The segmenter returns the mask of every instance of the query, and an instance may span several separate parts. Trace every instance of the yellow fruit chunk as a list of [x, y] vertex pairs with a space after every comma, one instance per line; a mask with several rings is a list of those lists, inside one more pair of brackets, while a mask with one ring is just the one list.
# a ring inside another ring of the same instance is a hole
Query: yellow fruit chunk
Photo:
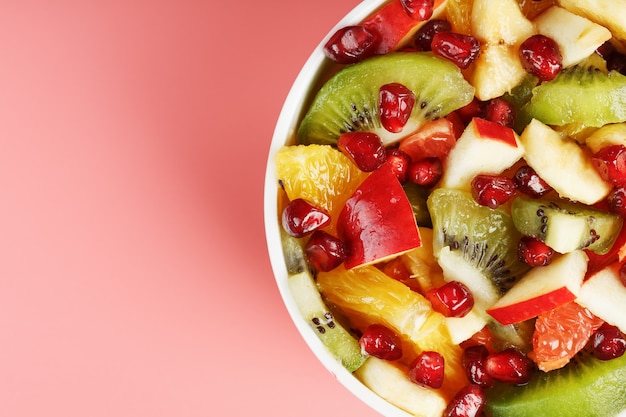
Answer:
[[336, 220], [346, 201], [368, 174], [362, 171], [346, 156], [338, 150], [328, 145], [299, 145], [295, 146], [285, 146], [279, 149], [275, 157], [275, 162], [277, 177], [282, 184], [289, 200], [301, 198], [306, 200], [320, 208], [326, 209], [331, 216], [331, 229], [334, 230]]
[[329, 302], [334, 305], [350, 320], [350, 324], [362, 331], [368, 326], [375, 323], [383, 324], [392, 329], [403, 339], [403, 363], [410, 364], [417, 355], [424, 351], [437, 351], [445, 358], [445, 380], [441, 390], [448, 400], [463, 386], [468, 382], [461, 364], [462, 349], [453, 343], [448, 332], [444, 316], [434, 311], [426, 298], [385, 274], [374, 266], [369, 266], [347, 270], [341, 266], [332, 271], [320, 273], [317, 280], [320, 291]]

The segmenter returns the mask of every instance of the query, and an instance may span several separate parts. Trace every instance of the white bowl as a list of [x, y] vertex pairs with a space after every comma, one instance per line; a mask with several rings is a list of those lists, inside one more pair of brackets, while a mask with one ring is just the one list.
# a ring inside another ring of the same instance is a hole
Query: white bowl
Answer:
[[279, 148], [286, 144], [293, 144], [298, 123], [303, 114], [310, 95], [318, 83], [318, 77], [324, 72], [325, 64], [329, 65], [323, 53], [323, 46], [331, 35], [338, 29], [347, 25], [359, 23], [383, 4], [385, 0], [365, 0], [343, 18], [338, 23], [316, 47], [298, 75], [286, 99], [276, 125], [270, 148], [266, 171], [264, 197], [264, 216], [266, 235], [270, 259], [276, 282], [287, 309], [295, 325], [307, 344], [328, 371], [332, 373], [343, 386], [375, 410], [388, 417], [411, 417], [406, 412], [392, 405], [375, 394], [342, 366], [340, 362], [327, 351], [313, 330], [300, 314], [288, 287], [287, 280], [288, 276], [281, 244], [279, 216], [277, 209], [278, 195], [278, 182], [275, 171], [274, 157]]

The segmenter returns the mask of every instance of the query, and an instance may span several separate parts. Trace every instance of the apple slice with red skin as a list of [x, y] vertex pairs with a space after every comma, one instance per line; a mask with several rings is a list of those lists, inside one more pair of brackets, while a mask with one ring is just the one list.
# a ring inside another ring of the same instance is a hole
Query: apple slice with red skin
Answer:
[[549, 265], [532, 269], [491, 307], [486, 312], [503, 325], [515, 324], [535, 317], [541, 313], [576, 299], [580, 291], [587, 268], [588, 258], [584, 250], [578, 250], [556, 257]]
[[349, 269], [359, 266], [382, 261], [421, 246], [421, 239], [412, 207], [401, 184], [394, 173], [387, 165], [383, 166], [370, 174], [361, 184], [347, 201], [337, 220], [337, 228], [339, 236], [345, 243], [347, 251], [347, 256], [344, 262], [345, 267]]
[[443, 161], [456, 143], [457, 138], [454, 123], [447, 118], [440, 118], [428, 122], [418, 129], [417, 131], [406, 138], [401, 140], [399, 145], [399, 149], [411, 157], [411, 161], [415, 162], [426, 158], [435, 157]]

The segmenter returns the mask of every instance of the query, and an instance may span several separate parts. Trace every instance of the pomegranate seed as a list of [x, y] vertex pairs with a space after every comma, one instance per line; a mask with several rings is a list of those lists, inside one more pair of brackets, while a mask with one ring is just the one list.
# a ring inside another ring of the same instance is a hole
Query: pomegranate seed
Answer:
[[489, 354], [485, 362], [485, 369], [488, 375], [499, 381], [519, 385], [525, 384], [529, 381], [532, 371], [532, 366], [530, 360], [521, 352], [513, 348], [509, 348], [500, 352], [496, 352]]
[[481, 386], [474, 384], [468, 384], [456, 393], [456, 394], [448, 404], [443, 414], [443, 417], [480, 417], [486, 401], [486, 394]]
[[536, 172], [533, 168], [527, 165], [523, 165], [517, 170], [514, 176], [514, 181], [518, 190], [527, 195], [533, 198], [540, 198], [552, 190], [551, 186], [546, 183]]
[[345, 259], [347, 255], [346, 249], [342, 240], [322, 230], [316, 230], [310, 237], [305, 246], [305, 254], [308, 260], [315, 269], [326, 272], [333, 270], [341, 264]]
[[443, 174], [443, 166], [439, 158], [430, 157], [411, 163], [408, 169], [408, 180], [416, 184], [428, 188], [434, 186], [440, 179]]
[[552, 248], [551, 248], [543, 242], [536, 238], [528, 236], [525, 236], [520, 239], [518, 246], [518, 254], [521, 261], [533, 267], [538, 266], [545, 266], [551, 263], [554, 252]]
[[327, 226], [330, 222], [330, 215], [324, 210], [315, 206], [303, 199], [295, 199], [288, 204], [284, 209], [282, 215], [282, 225], [286, 232], [292, 236], [299, 238], [306, 236], [316, 230]]
[[337, 145], [339, 149], [347, 156], [364, 172], [371, 172], [382, 166], [386, 159], [386, 151], [379, 136], [373, 133], [367, 132], [348, 132], [343, 134], [339, 137]]
[[386, 151], [386, 162], [390, 167], [392, 171], [396, 174], [396, 176], [401, 183], [404, 184], [408, 181], [408, 168], [411, 162], [411, 157], [407, 153], [402, 151], [397, 148], [391, 148]]
[[416, 100], [414, 93], [407, 87], [399, 83], [390, 83], [380, 87], [378, 104], [379, 116], [381, 123], [386, 130], [393, 133], [397, 133], [401, 131], [410, 117]]
[[417, 384], [427, 386], [433, 388], [439, 388], [443, 385], [445, 362], [443, 356], [437, 352], [433, 351], [424, 351], [411, 363], [408, 376], [411, 381]]
[[439, 32], [434, 35], [431, 45], [432, 50], [436, 55], [454, 62], [459, 68], [464, 69], [468, 68], [478, 57], [480, 52], [480, 42], [474, 36], [451, 32]]
[[330, 59], [341, 64], [352, 64], [370, 56], [374, 55], [374, 51], [379, 39], [378, 35], [372, 32], [363, 26], [347, 26], [336, 31], [327, 42], [324, 47], [325, 55]]
[[623, 333], [615, 326], [605, 323], [594, 333], [593, 342], [594, 355], [599, 359], [604, 361], [614, 359], [622, 356], [626, 351], [626, 339]]
[[433, 309], [447, 317], [463, 317], [470, 312], [474, 305], [474, 299], [470, 290], [463, 284], [457, 281], [451, 281], [438, 288], [431, 290], [426, 293], [427, 298], [431, 302]]
[[402, 355], [401, 339], [394, 331], [383, 325], [379, 324], [374, 324], [369, 326], [368, 326], [359, 339], [359, 345], [363, 353], [381, 359], [392, 361], [400, 359]]
[[435, 34], [441, 32], [450, 32], [452, 29], [450, 22], [442, 19], [432, 19], [419, 28], [414, 38], [415, 47], [417, 51], [430, 51], [432, 40]]
[[562, 68], [562, 56], [558, 46], [554, 40], [544, 35], [537, 34], [532, 36], [524, 41], [520, 46], [519, 52], [521, 61], [523, 66], [526, 71], [543, 81], [549, 81], [555, 78]]
[[402, 5], [407, 14], [414, 19], [419, 21], [423, 21], [427, 20], [432, 16], [434, 9], [434, 0], [401, 0]]
[[607, 201], [611, 211], [623, 217], [626, 217], [626, 185], [614, 187], [610, 192], [607, 197]]
[[515, 193], [515, 184], [512, 179], [503, 176], [491, 175], [481, 175], [476, 176], [472, 181], [472, 192], [475, 199], [480, 205], [487, 206], [494, 209], [508, 201]]
[[485, 110], [485, 117], [487, 120], [495, 122], [507, 127], [513, 128], [515, 124], [515, 108], [511, 103], [499, 97], [488, 101]]
[[615, 185], [621, 185], [626, 183], [626, 146], [622, 145], [610, 145], [601, 149], [593, 155], [592, 160], [594, 166], [604, 180]]
[[490, 387], [494, 385], [494, 379], [486, 372], [485, 363], [489, 353], [488, 349], [483, 345], [475, 345], [467, 348], [463, 351], [462, 364], [470, 381], [482, 387]]

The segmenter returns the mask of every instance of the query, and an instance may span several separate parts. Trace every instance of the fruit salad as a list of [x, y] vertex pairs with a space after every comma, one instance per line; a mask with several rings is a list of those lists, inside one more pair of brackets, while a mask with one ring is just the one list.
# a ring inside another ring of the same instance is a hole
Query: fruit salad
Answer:
[[315, 334], [319, 344], [351, 377], [402, 412], [421, 417], [614, 416], [626, 414], [626, 176], [626, 0], [393, 0], [383, 2], [361, 22], [338, 27], [320, 47], [325, 55], [307, 96], [299, 98], [302, 109], [288, 133], [270, 155], [268, 175], [277, 216], [268, 220], [279, 226], [286, 285], [302, 322]]

